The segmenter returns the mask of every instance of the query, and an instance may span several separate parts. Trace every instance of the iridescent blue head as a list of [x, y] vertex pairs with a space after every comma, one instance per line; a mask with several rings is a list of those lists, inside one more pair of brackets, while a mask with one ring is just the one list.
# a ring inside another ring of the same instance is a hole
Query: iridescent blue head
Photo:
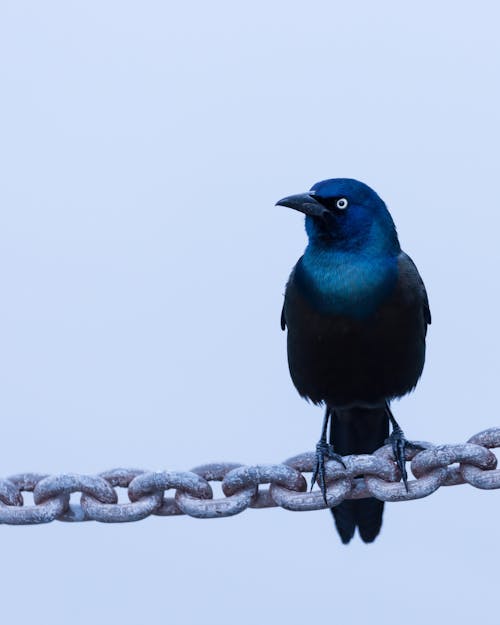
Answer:
[[316, 309], [329, 314], [338, 314], [363, 319], [373, 315], [381, 303], [393, 292], [398, 276], [398, 256], [401, 250], [393, 221], [382, 199], [367, 185], [352, 179], [330, 179], [315, 184], [309, 192], [283, 198], [277, 204], [298, 210], [306, 215], [306, 229], [310, 242], [294, 270], [295, 285]]
[[379, 255], [398, 255], [400, 248], [394, 223], [384, 203], [374, 190], [365, 184], [353, 179], [339, 178], [318, 182], [308, 192], [283, 198], [276, 204], [289, 207], [302, 212], [306, 215], [306, 230], [311, 244], [315, 246], [336, 248], [338, 251]]

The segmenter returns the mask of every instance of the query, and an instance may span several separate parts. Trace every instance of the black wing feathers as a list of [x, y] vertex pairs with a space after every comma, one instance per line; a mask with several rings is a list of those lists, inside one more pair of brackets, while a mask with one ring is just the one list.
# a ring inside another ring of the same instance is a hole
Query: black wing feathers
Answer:
[[286, 328], [285, 309], [284, 304], [282, 309], [281, 316], [281, 328], [283, 332]]

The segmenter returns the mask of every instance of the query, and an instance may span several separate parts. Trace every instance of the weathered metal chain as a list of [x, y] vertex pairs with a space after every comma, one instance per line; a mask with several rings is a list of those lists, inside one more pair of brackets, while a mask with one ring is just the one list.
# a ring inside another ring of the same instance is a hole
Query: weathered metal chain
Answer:
[[[198, 518], [212, 518], [232, 516], [248, 508], [280, 507], [295, 511], [317, 510], [335, 506], [345, 499], [375, 497], [384, 501], [406, 501], [428, 496], [440, 487], [467, 483], [479, 489], [500, 489], [500, 469], [496, 469], [497, 459], [490, 449], [500, 447], [500, 427], [486, 430], [470, 438], [467, 443], [435, 446], [429, 443], [418, 441], [425, 450], [406, 452], [414, 478], [408, 484], [408, 492], [404, 487], [390, 447], [386, 445], [371, 455], [344, 456], [345, 468], [334, 460], [326, 463], [327, 505], [318, 489], [309, 493], [304, 473], [312, 472], [316, 455], [311, 452], [298, 455], [281, 464], [246, 466], [230, 463], [207, 464], [185, 472], [148, 472], [137, 469], [116, 469], [93, 476], [76, 474], [44, 475], [31, 473], [15, 475], [0, 480], [0, 523], [19, 525], [46, 523], [55, 520], [74, 522], [92, 520], [110, 523], [137, 521], [151, 515], [169, 516], [185, 514]], [[223, 497], [213, 498], [212, 481], [222, 481]], [[119, 503], [116, 488], [127, 488], [128, 502]], [[34, 504], [24, 505], [22, 491], [32, 491]], [[72, 504], [69, 499], [72, 493], [81, 493], [80, 504]], [[168, 490], [175, 490], [173, 497], [165, 497]], [[263, 484], [269, 484], [269, 489], [262, 489]]]

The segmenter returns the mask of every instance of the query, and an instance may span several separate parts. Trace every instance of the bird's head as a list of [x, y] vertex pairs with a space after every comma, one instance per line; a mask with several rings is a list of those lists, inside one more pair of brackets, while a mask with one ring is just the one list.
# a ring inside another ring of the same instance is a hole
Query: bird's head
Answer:
[[318, 182], [307, 192], [286, 197], [278, 201], [277, 205], [289, 207], [306, 214], [306, 230], [311, 243], [347, 251], [369, 251], [394, 254], [399, 253], [400, 248], [394, 223], [385, 204], [375, 191], [365, 184], [353, 179], [339, 178]]

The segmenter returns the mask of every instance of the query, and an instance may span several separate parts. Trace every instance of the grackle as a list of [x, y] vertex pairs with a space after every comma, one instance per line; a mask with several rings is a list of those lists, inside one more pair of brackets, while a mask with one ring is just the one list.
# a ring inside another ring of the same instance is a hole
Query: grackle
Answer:
[[[316, 448], [316, 463], [311, 486], [317, 481], [326, 503], [325, 459], [335, 459], [343, 464], [342, 456], [349, 454], [370, 454], [386, 442], [390, 442], [406, 488], [405, 449], [416, 445], [406, 440], [390, 409], [391, 400], [404, 395], [414, 389], [423, 370], [427, 327], [431, 320], [427, 294], [422, 280], [411, 258], [401, 250], [394, 222], [382, 199], [367, 185], [353, 179], [330, 179], [315, 184], [309, 192], [285, 197], [276, 204], [304, 212], [309, 245], [293, 269], [287, 284], [281, 320], [282, 329], [288, 328], [287, 345], [289, 369], [294, 384], [300, 395], [326, 407], [321, 436]], [[331, 509], [343, 544], [350, 541], [357, 527], [363, 542], [373, 542], [382, 525], [383, 502], [370, 498], [345, 501]], [[393, 430], [389, 438], [389, 422]]]

